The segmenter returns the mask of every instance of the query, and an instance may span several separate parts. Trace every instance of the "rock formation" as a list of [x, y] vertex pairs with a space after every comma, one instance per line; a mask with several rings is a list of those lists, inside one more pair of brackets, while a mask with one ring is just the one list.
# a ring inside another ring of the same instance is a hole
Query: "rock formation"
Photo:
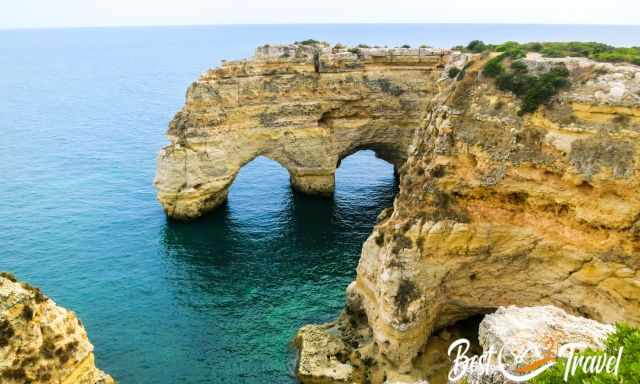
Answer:
[[[493, 81], [480, 73], [488, 57], [427, 49], [363, 49], [356, 51], [297, 45], [259, 48], [253, 60], [228, 63], [202, 76], [189, 90], [186, 105], [173, 121], [168, 132], [171, 144], [160, 152], [156, 182], [159, 199], [171, 217], [194, 218], [221, 203], [240, 166], [258, 155], [270, 156], [289, 170], [294, 187], [309, 192], [329, 192], [333, 187], [333, 173], [341, 158], [360, 148], [370, 148], [397, 166], [401, 186], [393, 207], [382, 212], [371, 236], [363, 246], [356, 279], [348, 288], [346, 309], [331, 331], [344, 341], [346, 356], [355, 376], [372, 383], [417, 381], [430, 378], [424, 364], [436, 335], [456, 322], [506, 306], [551, 305], [607, 324], [622, 320], [640, 325], [640, 173], [640, 67], [628, 64], [599, 63], [578, 58], [548, 59], [533, 54], [522, 60], [531, 71], [544, 71], [561, 62], [569, 69], [571, 85], [534, 113], [519, 115], [520, 102], [513, 94], [498, 90]], [[446, 75], [452, 66], [463, 71], [455, 80]]]
[[181, 219], [195, 218], [224, 202], [229, 188], [241, 167], [258, 156], [265, 156], [278, 162], [289, 171], [292, 186], [299, 191], [311, 194], [332, 194], [334, 187], [334, 175], [341, 159], [361, 149], [372, 149], [380, 157], [400, 167], [407, 157], [409, 145], [430, 101], [438, 91], [438, 81], [447, 51], [430, 49], [361, 49], [356, 53], [343, 49], [293, 45], [257, 48], [254, 59], [224, 63], [220, 68], [208, 71], [189, 87], [184, 108], [173, 119], [167, 134], [171, 142], [158, 156], [158, 168], [155, 183], [158, 190], [158, 198], [169, 216]]
[[571, 315], [559, 308], [553, 306], [523, 307], [509, 306], [511, 307], [501, 307], [494, 313], [486, 315], [479, 326], [479, 342], [485, 352], [491, 345], [497, 349], [504, 348], [507, 354], [521, 354], [528, 344], [534, 344], [539, 346], [541, 352], [548, 352], [555, 353], [560, 345], [567, 343], [582, 343], [584, 348], [603, 349], [608, 335], [614, 332], [615, 328], [611, 325], [580, 317]]
[[[503, 352], [502, 362], [507, 364], [506, 368], [513, 374], [517, 374], [517, 366], [511, 357], [517, 356], [520, 366], [532, 363], [548, 356], [556, 357], [560, 348], [564, 345], [578, 343], [582, 346], [575, 350], [583, 350], [587, 348], [598, 350], [604, 349], [607, 337], [616, 330], [613, 326], [580, 317], [570, 315], [561, 309], [551, 306], [529, 307], [519, 307], [512, 306], [499, 308], [495, 313], [485, 316], [479, 326], [479, 341], [484, 353], [490, 350]], [[514, 383], [503, 376], [500, 369], [495, 369], [495, 357], [491, 363], [494, 368], [490, 369], [478, 369], [465, 372], [463, 376], [468, 384], [501, 383]], [[457, 379], [450, 384], [466, 382], [463, 379]]]
[[[482, 58], [476, 58], [461, 81], [453, 81], [432, 107], [422, 127], [417, 130], [413, 151], [400, 173], [401, 186], [392, 211], [384, 213], [363, 248], [356, 281], [348, 288], [348, 306], [352, 312], [363, 312], [378, 350], [378, 359], [389, 364], [389, 370], [420, 377], [412, 363], [435, 330], [475, 314], [490, 312], [500, 306], [550, 304], [599, 321], [610, 323], [623, 320], [640, 324], [640, 201], [637, 193], [639, 184], [640, 66], [597, 63], [584, 59], [561, 59], [571, 72], [571, 87], [561, 92], [554, 102], [532, 114], [518, 115], [518, 102], [512, 94], [498, 91], [492, 81], [481, 76]], [[531, 57], [525, 60], [531, 66], [548, 66], [560, 60]]]
[[43, 383], [78, 384], [114, 384], [113, 379], [95, 367], [93, 349], [82, 323], [73, 313], [58, 306], [38, 289], [27, 284], [17, 282], [14, 277], [6, 273], [0, 273], [0, 382], [7, 384]]
[[353, 373], [354, 369], [350, 364], [346, 364], [348, 357], [345, 353], [347, 347], [342, 339], [326, 331], [332, 327], [328, 325], [321, 326], [309, 325], [300, 329], [295, 340], [296, 345], [300, 352], [297, 371], [300, 379], [306, 383], [350, 383], [354, 381]]

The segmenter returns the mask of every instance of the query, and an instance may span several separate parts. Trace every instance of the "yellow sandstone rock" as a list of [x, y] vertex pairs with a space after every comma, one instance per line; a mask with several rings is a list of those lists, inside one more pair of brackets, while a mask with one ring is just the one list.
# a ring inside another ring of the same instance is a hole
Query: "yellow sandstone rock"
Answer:
[[291, 46], [259, 47], [253, 59], [224, 63], [220, 68], [206, 72], [189, 88], [185, 105], [172, 121], [168, 133], [171, 143], [160, 152], [155, 186], [158, 190], [158, 198], [169, 216], [181, 219], [195, 218], [224, 202], [230, 186], [242, 166], [259, 156], [266, 156], [278, 162], [290, 172], [292, 186], [303, 193], [329, 195], [334, 191], [334, 173], [342, 159], [361, 149], [372, 149], [380, 157], [399, 167], [404, 163], [416, 128], [422, 123], [424, 112], [439, 90], [438, 80], [442, 75], [441, 68], [450, 55], [447, 51], [430, 49], [364, 50], [358, 54], [343, 50], [332, 52], [328, 47]]
[[27, 284], [17, 282], [14, 277], [6, 273], [0, 273], [0, 382], [7, 384], [41, 383], [80, 384], [115, 384], [114, 380], [108, 375], [96, 368], [94, 361], [93, 348], [80, 321], [73, 313], [58, 306], [38, 289]]
[[[331, 193], [334, 173], [342, 157], [366, 147], [397, 166], [401, 187], [391, 210], [385, 210], [363, 248], [355, 281], [348, 287], [345, 313], [340, 317], [337, 336], [345, 340], [351, 365], [355, 382], [418, 382], [429, 378], [429, 368], [420, 363], [433, 349], [430, 336], [459, 321], [509, 305], [528, 306], [549, 305], [608, 324], [621, 320], [640, 325], [640, 139], [640, 67], [628, 64], [603, 64], [584, 59], [547, 59], [532, 55], [524, 59], [529, 67], [543, 69], [563, 62], [570, 71], [571, 85], [534, 114], [518, 115], [520, 100], [496, 88], [493, 80], [480, 74], [486, 58], [444, 50], [392, 49], [332, 50], [329, 46], [261, 46], [253, 59], [228, 63], [203, 75], [188, 91], [186, 104], [172, 122], [168, 134], [171, 143], [159, 154], [156, 184], [159, 199], [170, 217], [194, 218], [222, 203], [239, 168], [261, 154], [279, 162], [290, 171], [293, 186], [309, 193]], [[446, 75], [449, 67], [465, 68], [461, 77], [452, 80]]]

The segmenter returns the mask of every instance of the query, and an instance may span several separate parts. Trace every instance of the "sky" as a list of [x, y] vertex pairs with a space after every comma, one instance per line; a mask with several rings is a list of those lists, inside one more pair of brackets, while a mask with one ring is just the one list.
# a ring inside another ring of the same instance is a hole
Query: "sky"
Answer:
[[581, 24], [619, 24], [636, 25], [640, 23], [640, 0], [460, 0], [318, 0], [314, 1], [304, 0], [0, 0], [0, 29], [26, 28], [121, 26], [175, 25], [244, 24], [339, 23], [528, 23]]

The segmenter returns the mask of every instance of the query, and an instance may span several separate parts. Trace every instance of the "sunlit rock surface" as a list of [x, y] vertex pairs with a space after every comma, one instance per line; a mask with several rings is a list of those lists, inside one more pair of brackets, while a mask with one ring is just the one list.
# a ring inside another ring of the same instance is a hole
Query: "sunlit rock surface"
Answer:
[[95, 367], [93, 349], [82, 324], [75, 314], [58, 306], [38, 289], [24, 283], [17, 282], [14, 277], [6, 273], [0, 273], [0, 382], [7, 384], [43, 383], [80, 384], [114, 384], [113, 378]]
[[209, 70], [189, 87], [184, 107], [174, 118], [167, 133], [170, 143], [159, 153], [156, 183], [158, 198], [169, 216], [181, 219], [196, 218], [224, 202], [231, 184], [242, 166], [258, 156], [265, 156], [278, 162], [289, 171], [292, 186], [299, 191], [310, 194], [329, 195], [333, 192], [335, 171], [342, 159], [360, 149], [372, 149], [380, 157], [399, 167], [406, 161], [416, 128], [422, 123], [429, 104], [439, 91], [438, 81], [450, 53], [444, 50], [424, 49], [362, 49], [354, 53], [344, 49], [332, 49], [326, 46], [289, 45], [259, 47], [254, 58], [240, 61], [225, 62], [220, 68]]
[[513, 375], [523, 375], [517, 369], [529, 366], [533, 369], [540, 368], [535, 362], [540, 362], [540, 366], [550, 362], [542, 359], [549, 358], [554, 359], [562, 346], [573, 345], [572, 350], [577, 352], [589, 348], [595, 350], [603, 350], [608, 336], [616, 329], [611, 325], [572, 315], [554, 306], [524, 307], [509, 306], [500, 308], [494, 313], [485, 316], [479, 327], [479, 341], [484, 353], [495, 351], [488, 365], [492, 368], [474, 369], [454, 373], [454, 377], [463, 372], [462, 378], [451, 380], [450, 384], [464, 383], [473, 384], [511, 384], [515, 382], [506, 378], [496, 364], [496, 355], [500, 352], [504, 366]]
[[614, 326], [581, 317], [571, 315], [559, 308], [553, 306], [523, 307], [510, 306], [500, 308], [494, 313], [487, 315], [480, 324], [479, 331], [479, 342], [486, 352], [492, 345], [496, 351], [502, 349], [509, 355], [521, 355], [532, 344], [538, 347], [541, 352], [556, 353], [559, 347], [567, 343], [582, 343], [582, 348], [603, 349], [608, 335], [615, 331]]
[[[160, 202], [171, 217], [188, 219], [202, 215], [224, 201], [229, 187], [241, 166], [258, 155], [270, 156], [289, 170], [293, 187], [308, 193], [331, 194], [334, 173], [340, 159], [358, 149], [369, 148], [397, 166], [401, 187], [392, 208], [385, 210], [363, 248], [355, 281], [348, 287], [346, 309], [336, 324], [336, 333], [345, 343], [353, 371], [354, 382], [417, 382], [430, 376], [421, 357], [431, 350], [432, 335], [459, 321], [509, 305], [528, 306], [553, 305], [566, 311], [605, 323], [623, 321], [640, 325], [640, 173], [640, 67], [628, 64], [611, 64], [576, 58], [550, 59], [531, 54], [523, 60], [531, 72], [543, 71], [562, 62], [569, 70], [571, 85], [533, 114], [519, 115], [521, 101], [512, 94], [498, 90], [481, 72], [487, 57], [434, 49], [336, 49], [324, 46], [261, 46], [253, 59], [226, 63], [220, 68], [209, 71], [190, 87], [184, 109], [175, 116], [168, 132], [170, 143], [159, 155], [156, 182]], [[464, 69], [457, 80], [446, 76], [450, 67]]]
[[393, 209], [383, 213], [370, 238], [365, 242], [355, 281], [347, 291], [348, 306], [361, 308], [373, 335], [371, 343], [377, 345], [377, 361], [386, 367], [388, 375], [408, 375], [420, 380], [426, 373], [415, 364], [434, 331], [476, 314], [491, 312], [503, 305], [531, 306], [549, 304], [604, 323], [623, 321], [640, 324], [640, 212], [638, 163], [640, 126], [640, 67], [626, 64], [604, 64], [582, 59], [543, 59], [530, 56], [525, 61], [530, 66], [547, 66], [551, 62], [565, 62], [571, 73], [571, 86], [534, 114], [518, 115], [520, 101], [511, 94], [497, 90], [493, 81], [482, 76], [483, 59], [477, 56], [461, 81], [451, 80], [428, 110], [423, 125], [417, 130], [412, 153], [400, 171], [401, 185]]

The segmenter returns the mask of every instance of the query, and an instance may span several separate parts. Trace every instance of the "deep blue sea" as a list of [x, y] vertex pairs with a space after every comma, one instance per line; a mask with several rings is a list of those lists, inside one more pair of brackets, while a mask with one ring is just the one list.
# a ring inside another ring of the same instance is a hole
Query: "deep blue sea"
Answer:
[[98, 365], [122, 383], [180, 384], [207, 383], [291, 383], [292, 355], [289, 343], [299, 326], [334, 319], [342, 308], [345, 288], [354, 276], [360, 249], [380, 210], [392, 204], [395, 188], [392, 167], [365, 151], [348, 157], [337, 171], [337, 189], [334, 199], [320, 200], [291, 193], [287, 172], [275, 162], [260, 157], [242, 169], [230, 193], [228, 204], [205, 218], [188, 224], [168, 221], [156, 201], [153, 186], [156, 152], [167, 143], [164, 133], [170, 119], [183, 103], [186, 88], [200, 73], [224, 60], [251, 56], [256, 45], [314, 38], [347, 44], [454, 46], [477, 38], [489, 42], [547, 40], [594, 40], [619, 45], [640, 45], [640, 27], [471, 25], [307, 25], [303, 26], [254, 26], [125, 28], [0, 31], [0, 270], [7, 270], [41, 288], [58, 303], [75, 311], [82, 319], [95, 346]]

